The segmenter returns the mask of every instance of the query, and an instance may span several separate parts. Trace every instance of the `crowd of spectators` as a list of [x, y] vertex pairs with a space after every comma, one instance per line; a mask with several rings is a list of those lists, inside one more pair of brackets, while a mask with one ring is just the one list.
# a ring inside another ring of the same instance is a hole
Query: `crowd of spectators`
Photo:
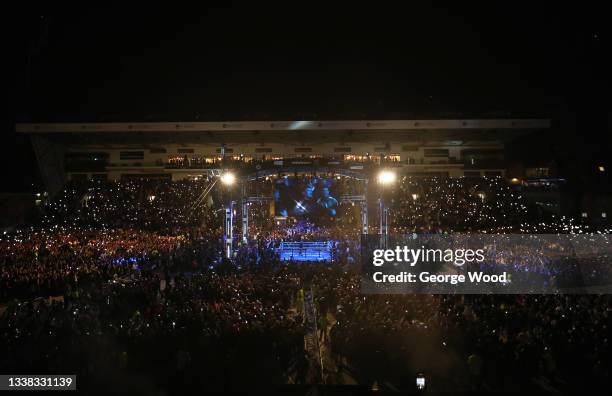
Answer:
[[202, 193], [211, 180], [205, 176], [194, 180], [173, 181], [159, 180], [129, 180], [117, 182], [96, 181], [74, 182], [66, 186], [59, 196], [46, 203], [44, 208], [45, 214], [42, 224], [48, 226], [111, 228], [135, 228], [160, 232], [172, 232], [176, 228], [199, 226], [209, 228], [219, 227], [223, 224], [222, 211], [211, 210], [214, 206], [218, 210], [223, 200], [224, 189], [213, 189], [204, 199], [200, 199]]
[[336, 320], [330, 331], [332, 353], [342, 366], [347, 367], [363, 380], [372, 383], [383, 378], [397, 386], [409, 388], [416, 372], [426, 372], [434, 389], [516, 391], [521, 389], [580, 390], [582, 386], [595, 388], [607, 384], [610, 377], [611, 351], [608, 333], [612, 322], [611, 300], [609, 295], [363, 295], [360, 291], [361, 275], [348, 271], [338, 272], [331, 268], [319, 273], [315, 282], [323, 316], [327, 314]]
[[[229, 199], [227, 189], [215, 188], [206, 198], [201, 195], [211, 181], [138, 181], [73, 183], [44, 206], [44, 217], [37, 225], [0, 236], [0, 372], [75, 372], [91, 386], [102, 386], [110, 377], [118, 384], [149, 393], [183, 380], [207, 389], [248, 389], [304, 380], [304, 329], [302, 321], [304, 290], [312, 290], [321, 324], [322, 342], [328, 342], [337, 370], [348, 370], [358, 383], [370, 385], [385, 381], [401, 388], [413, 386], [413, 372], [422, 371], [442, 390], [465, 389], [515, 390], [526, 387], [579, 390], [581, 386], [609, 383], [611, 361], [609, 336], [612, 314], [609, 295], [362, 295], [358, 262], [360, 223], [345, 220], [323, 227], [309, 223], [275, 224], [266, 201], [250, 206], [251, 239], [238, 245], [232, 260], [223, 258], [223, 202]], [[569, 219], [535, 211], [501, 179], [406, 179], [384, 197], [390, 206], [391, 233], [589, 233], [589, 229]], [[281, 262], [274, 249], [279, 241], [318, 241], [335, 240], [334, 263]], [[271, 182], [262, 180], [257, 192], [270, 194]]]
[[520, 194], [515, 193], [502, 177], [462, 178], [418, 178], [402, 177], [389, 200], [391, 225], [397, 233], [408, 232], [442, 232], [446, 231], [459, 232], [518, 232], [518, 225], [523, 221], [529, 222], [535, 218], [540, 219], [542, 213], [533, 213]]

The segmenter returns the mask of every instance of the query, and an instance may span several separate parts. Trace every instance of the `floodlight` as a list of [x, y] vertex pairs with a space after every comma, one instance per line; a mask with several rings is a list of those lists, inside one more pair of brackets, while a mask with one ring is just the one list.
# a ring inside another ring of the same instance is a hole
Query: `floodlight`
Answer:
[[396, 176], [395, 172], [388, 170], [381, 170], [378, 174], [378, 181], [379, 183], [384, 185], [391, 184], [396, 181]]
[[234, 174], [230, 172], [225, 172], [225, 173], [221, 175], [221, 179], [222, 183], [228, 186], [232, 185], [234, 184], [236, 179]]

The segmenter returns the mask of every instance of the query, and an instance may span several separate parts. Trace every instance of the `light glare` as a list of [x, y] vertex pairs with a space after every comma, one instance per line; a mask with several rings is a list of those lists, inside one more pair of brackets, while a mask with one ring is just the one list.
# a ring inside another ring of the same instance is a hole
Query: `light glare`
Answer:
[[394, 182], [396, 178], [396, 174], [394, 172], [387, 170], [381, 170], [378, 175], [378, 182], [381, 184], [390, 184]]
[[235, 182], [235, 176], [234, 174], [230, 172], [225, 172], [221, 177], [221, 179], [222, 183], [229, 186], [229, 185], [233, 185]]

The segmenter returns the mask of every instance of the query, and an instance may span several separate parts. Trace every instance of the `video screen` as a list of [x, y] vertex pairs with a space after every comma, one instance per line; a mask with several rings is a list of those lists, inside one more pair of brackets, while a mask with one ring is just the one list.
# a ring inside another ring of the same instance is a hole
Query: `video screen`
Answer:
[[302, 218], [314, 221], [318, 219], [334, 217], [338, 216], [339, 196], [339, 186], [335, 178], [308, 177], [310, 178], [283, 177], [276, 181], [274, 188], [274, 194], [275, 216]]

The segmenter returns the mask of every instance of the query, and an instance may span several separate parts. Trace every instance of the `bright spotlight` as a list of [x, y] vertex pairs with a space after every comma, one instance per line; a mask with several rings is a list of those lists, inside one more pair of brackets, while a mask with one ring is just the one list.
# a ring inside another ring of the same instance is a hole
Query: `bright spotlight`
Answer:
[[235, 182], [235, 176], [234, 174], [230, 172], [227, 172], [222, 175], [221, 174], [221, 179], [222, 183], [228, 186], [233, 185]]
[[396, 178], [396, 174], [393, 172], [389, 170], [381, 170], [378, 174], [378, 182], [381, 184], [390, 184], [394, 182]]

